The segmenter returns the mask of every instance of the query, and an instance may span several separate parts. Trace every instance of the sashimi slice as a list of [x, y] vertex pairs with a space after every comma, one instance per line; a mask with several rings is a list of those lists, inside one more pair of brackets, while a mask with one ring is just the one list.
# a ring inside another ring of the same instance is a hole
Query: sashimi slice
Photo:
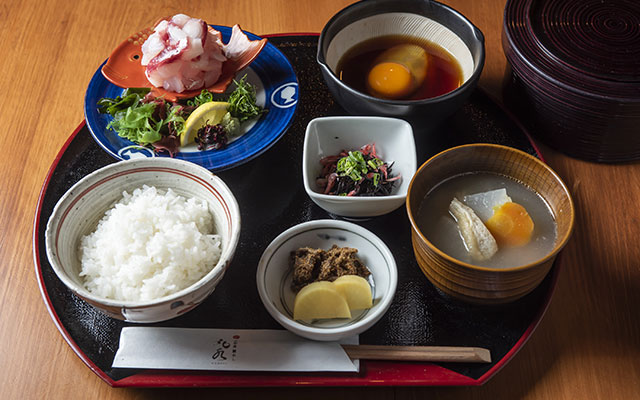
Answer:
[[174, 45], [170, 45], [165, 47], [157, 56], [150, 60], [147, 66], [147, 72], [151, 71], [163, 65], [163, 64], [170, 63], [178, 59], [181, 55], [186, 49], [188, 45], [187, 39], [185, 38]]
[[193, 39], [198, 39], [202, 40], [203, 37], [207, 31], [207, 27], [205, 22], [201, 20], [192, 19], [186, 23], [183, 28], [184, 33], [188, 36]]
[[208, 71], [205, 72], [204, 79], [204, 86], [208, 86], [212, 85], [217, 82], [221, 74], [222, 70], [221, 66], [219, 69], [215, 69]]
[[188, 36], [179, 26], [172, 23], [170, 23], [168, 28], [167, 30], [169, 37], [169, 43], [171, 44], [176, 43], [182, 40], [186, 40]]
[[181, 28], [192, 19], [192, 18], [184, 14], [176, 14], [171, 18], [171, 22], [172, 22], [177, 25]]
[[[131, 37], [114, 50], [102, 70], [104, 76], [113, 83], [122, 87], [151, 87], [153, 94], [171, 101], [196, 95], [204, 88], [214, 93], [222, 93], [232, 81], [237, 72], [247, 67], [258, 55], [267, 43], [267, 39], [250, 40], [237, 24], [233, 27], [228, 45], [223, 42], [221, 33], [207, 25], [205, 21], [187, 16], [182, 13], [158, 22], [153, 30], [147, 29]], [[140, 44], [137, 38], [147, 36], [147, 40]]]
[[180, 55], [183, 60], [192, 60], [198, 57], [204, 53], [204, 49], [202, 45], [202, 39], [199, 38], [193, 39], [189, 37], [189, 44], [186, 50]]
[[189, 17], [183, 14], [178, 14], [169, 21], [162, 21], [158, 23], [154, 32], [145, 42], [142, 46], [143, 53], [142, 64], [146, 66], [145, 74], [152, 85], [163, 88], [168, 91], [180, 93], [186, 90], [194, 90], [215, 83], [221, 75], [223, 62], [227, 60], [223, 53], [223, 49], [220, 35], [218, 31], [210, 32], [205, 22], [199, 19]]
[[163, 81], [163, 85], [166, 90], [177, 92], [179, 93], [184, 91], [185, 87], [183, 83], [182, 78], [180, 75], [174, 75], [167, 78]]
[[149, 61], [157, 56], [161, 52], [165, 49], [165, 45], [163, 41], [160, 37], [160, 35], [152, 35], [142, 44], [142, 51], [143, 55], [140, 63], [144, 66], [148, 65]]
[[232, 33], [229, 41], [223, 48], [225, 56], [232, 60], [240, 60], [244, 55], [252, 52], [256, 49], [261, 46], [260, 41], [251, 41], [245, 33], [240, 28], [237, 24], [232, 27]]

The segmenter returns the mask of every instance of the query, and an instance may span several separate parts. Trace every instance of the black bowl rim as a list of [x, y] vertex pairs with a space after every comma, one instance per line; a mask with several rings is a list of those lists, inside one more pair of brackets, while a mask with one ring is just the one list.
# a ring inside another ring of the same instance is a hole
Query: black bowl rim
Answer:
[[[442, 3], [431, 0], [421, 0], [423, 1], [432, 4], [449, 12], [469, 27], [474, 37], [478, 41], [480, 49], [478, 59], [474, 66], [474, 70], [471, 76], [461, 85], [457, 88], [449, 92], [439, 96], [425, 99], [415, 100], [395, 100], [378, 98], [356, 90], [343, 83], [327, 65], [323, 51], [324, 44], [328, 29], [338, 20], [348, 13], [357, 11], [375, 4], [385, 3], [386, 4], [401, 5], [403, 0], [377, 0], [375, 1], [361, 1], [348, 6], [344, 8], [334, 15], [324, 26], [319, 37], [318, 43], [317, 62], [334, 81], [343, 89], [356, 96], [382, 104], [401, 106], [435, 104], [453, 98], [467, 91], [469, 87], [473, 87], [476, 83], [480, 76], [484, 67], [485, 59], [486, 55], [484, 34], [468, 19], [458, 11]], [[384, 14], [388, 12], [372, 13], [372, 15]], [[416, 3], [416, 1], [403, 1], [406, 3]]]

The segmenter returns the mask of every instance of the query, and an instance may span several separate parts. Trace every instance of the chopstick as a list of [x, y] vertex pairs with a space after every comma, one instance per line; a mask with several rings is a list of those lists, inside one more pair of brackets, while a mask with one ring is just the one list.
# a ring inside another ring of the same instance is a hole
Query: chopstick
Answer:
[[352, 359], [381, 360], [412, 361], [453, 362], [486, 363], [491, 363], [491, 358], [490, 351], [484, 348], [474, 347], [431, 346], [396, 346], [374, 345], [345, 345], [341, 345], [347, 354]]

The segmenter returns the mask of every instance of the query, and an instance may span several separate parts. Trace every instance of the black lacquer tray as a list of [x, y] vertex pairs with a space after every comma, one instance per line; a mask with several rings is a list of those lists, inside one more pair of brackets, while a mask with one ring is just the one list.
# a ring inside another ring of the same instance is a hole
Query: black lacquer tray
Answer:
[[[408, 217], [403, 207], [387, 215], [358, 223], [377, 234], [390, 247], [398, 266], [398, 286], [395, 298], [387, 314], [371, 329], [360, 335], [360, 343], [390, 345], [447, 345], [484, 347], [490, 349], [493, 361], [489, 364], [468, 364], [365, 361], [357, 374], [325, 373], [242, 373], [115, 369], [111, 366], [118, 344], [121, 329], [130, 324], [106, 317], [72, 294], [56, 277], [46, 257], [44, 234], [48, 219], [58, 199], [76, 182], [89, 173], [115, 161], [94, 142], [83, 122], [69, 139], [54, 162], [43, 186], [36, 213], [33, 243], [36, 273], [45, 302], [57, 327], [76, 353], [96, 373], [111, 386], [278, 386], [301, 385], [479, 385], [485, 382], [510, 360], [526, 341], [544, 314], [555, 286], [559, 261], [539, 287], [519, 301], [503, 306], [474, 306], [458, 302], [435, 289], [421, 272], [413, 255]], [[218, 174], [228, 185], [238, 200], [241, 209], [242, 231], [236, 255], [222, 282], [203, 304], [183, 316], [154, 326], [206, 328], [282, 329], [270, 316], [259, 299], [255, 281], [255, 271], [262, 252], [274, 237], [291, 226], [309, 220], [335, 217], [316, 206], [304, 192], [301, 174], [302, 144], [307, 123], [315, 117], [346, 114], [333, 101], [323, 81], [315, 60], [317, 36], [272, 36], [268, 38], [291, 60], [301, 85], [297, 115], [287, 133], [269, 150], [258, 158], [238, 167]], [[461, 110], [437, 126], [428, 126], [428, 121], [412, 121], [417, 139], [419, 164], [443, 149], [464, 143], [487, 142], [513, 146], [536, 156], [536, 150], [520, 125], [482, 91], [477, 90]]]

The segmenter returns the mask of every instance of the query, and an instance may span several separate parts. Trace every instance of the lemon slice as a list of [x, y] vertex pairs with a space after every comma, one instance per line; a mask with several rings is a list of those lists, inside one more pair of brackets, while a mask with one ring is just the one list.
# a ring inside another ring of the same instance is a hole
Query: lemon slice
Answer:
[[194, 141], [198, 130], [206, 125], [215, 125], [221, 122], [224, 116], [227, 112], [229, 106], [229, 102], [207, 102], [196, 108], [189, 116], [185, 122], [184, 128], [180, 138], [180, 145], [184, 146]]

